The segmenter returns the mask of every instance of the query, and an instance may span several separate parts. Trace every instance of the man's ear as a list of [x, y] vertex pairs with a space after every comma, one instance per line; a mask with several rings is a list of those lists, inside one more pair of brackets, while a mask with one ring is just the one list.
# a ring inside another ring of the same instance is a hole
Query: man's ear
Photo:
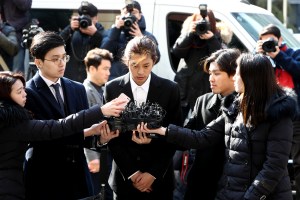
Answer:
[[37, 67], [37, 68], [41, 68], [43, 64], [42, 60], [40, 59], [35, 58], [34, 61], [34, 62]]

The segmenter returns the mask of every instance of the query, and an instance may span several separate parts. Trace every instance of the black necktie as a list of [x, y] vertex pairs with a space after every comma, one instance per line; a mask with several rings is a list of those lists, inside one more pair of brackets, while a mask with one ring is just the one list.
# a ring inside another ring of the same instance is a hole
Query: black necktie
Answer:
[[64, 103], [61, 95], [59, 89], [60, 85], [58, 83], [56, 84], [52, 84], [53, 89], [54, 88], [57, 101], [61, 109], [64, 116], [65, 116]]

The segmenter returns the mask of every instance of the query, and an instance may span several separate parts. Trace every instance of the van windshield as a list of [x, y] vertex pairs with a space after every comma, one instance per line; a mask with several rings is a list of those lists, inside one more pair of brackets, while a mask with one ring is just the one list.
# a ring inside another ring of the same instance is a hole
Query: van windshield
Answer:
[[282, 36], [284, 41], [288, 46], [289, 47], [295, 49], [299, 49], [300, 47], [300, 42], [296, 39], [293, 36], [283, 25], [277, 18], [271, 15], [260, 14], [254, 13], [232, 13], [232, 14], [245, 30], [250, 34], [252, 38], [256, 41], [258, 40], [259, 33], [262, 29], [264, 27], [271, 23], [275, 25], [279, 28], [280, 28]]

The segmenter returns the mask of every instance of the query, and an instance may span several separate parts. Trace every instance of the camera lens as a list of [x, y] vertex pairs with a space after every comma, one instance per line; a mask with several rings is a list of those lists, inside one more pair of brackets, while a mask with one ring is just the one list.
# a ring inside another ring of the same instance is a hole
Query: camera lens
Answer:
[[131, 27], [133, 23], [132, 19], [130, 18], [126, 18], [124, 22], [124, 26], [127, 27]]
[[196, 29], [196, 33], [199, 35], [205, 34], [209, 29], [210, 31], [210, 26], [209, 22], [204, 19], [203, 20], [199, 22], [196, 24], [196, 28], [194, 29]]
[[86, 28], [90, 25], [89, 24], [87, 20], [81, 20], [80, 23], [80, 27], [82, 28]]
[[269, 39], [262, 44], [262, 49], [266, 52], [275, 52], [276, 50], [277, 42], [272, 38]]
[[79, 23], [80, 27], [84, 29], [87, 28], [87, 27], [92, 25], [92, 21], [90, 17], [87, 15], [83, 15], [79, 17]]

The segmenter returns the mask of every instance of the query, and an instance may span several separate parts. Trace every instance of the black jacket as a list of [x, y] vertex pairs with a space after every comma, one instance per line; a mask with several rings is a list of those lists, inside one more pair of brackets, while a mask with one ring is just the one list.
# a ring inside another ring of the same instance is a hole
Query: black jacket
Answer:
[[221, 42], [220, 35], [216, 34], [211, 38], [207, 40], [201, 40], [198, 35], [196, 35], [193, 33], [188, 33], [186, 34], [181, 34], [179, 38], [176, 41], [171, 51], [176, 57], [185, 59], [184, 60], [187, 65], [179, 69], [175, 77], [175, 81], [179, 83], [181, 99], [183, 105], [189, 104], [190, 108], [193, 108], [196, 100], [200, 95], [207, 93], [211, 91], [209, 81], [209, 75], [203, 71], [203, 67], [202, 62], [209, 56], [214, 52], [221, 49]]
[[238, 110], [238, 105], [231, 96], [227, 97], [224, 103], [223, 114], [200, 131], [195, 131], [172, 125], [168, 126], [167, 141], [179, 144], [187, 148], [205, 148], [221, 141], [225, 141], [225, 152], [226, 160], [224, 164], [223, 172], [217, 196], [217, 199], [228, 200], [241, 200], [246, 199], [257, 200], [265, 196], [269, 199], [276, 200], [292, 200], [292, 195], [290, 182], [287, 167], [292, 142], [293, 130], [292, 120], [295, 115], [296, 101], [292, 98], [286, 95], [281, 96], [277, 95], [266, 110], [267, 118], [265, 121], [250, 129], [245, 127], [241, 120], [241, 116]]
[[[148, 144], [140, 145], [132, 141], [132, 131], [127, 131], [129, 132], [120, 133], [120, 136], [111, 140], [108, 144], [115, 162], [114, 164], [109, 178], [111, 187], [118, 196], [118, 199], [143, 200], [147, 199], [148, 200], [172, 200], [172, 196], [174, 187], [174, 175], [172, 163], [172, 158], [175, 151], [175, 146], [167, 143], [164, 139], [154, 139]], [[181, 118], [181, 113], [179, 95], [179, 90], [177, 84], [164, 78], [159, 77], [153, 73], [151, 73], [151, 79], [147, 97], [147, 101], [158, 104], [166, 111], [166, 115], [163, 120], [162, 124], [165, 126], [171, 123], [180, 124]], [[130, 83], [129, 73], [107, 83], [105, 93], [106, 102], [118, 97], [122, 93], [126, 94], [133, 102], [134, 100]], [[152, 186], [152, 192], [149, 193], [141, 192], [134, 188], [131, 180], [127, 178], [139, 170], [142, 172], [148, 172], [156, 178]]]
[[95, 48], [99, 48], [103, 39], [105, 35], [104, 27], [99, 23], [95, 24], [97, 31], [91, 36], [87, 35], [78, 30], [73, 31], [69, 25], [62, 30], [60, 34], [65, 41], [67, 46], [66, 47], [67, 54], [70, 55], [70, 60], [67, 64], [64, 76], [71, 79], [82, 83], [86, 77], [86, 72], [84, 63], [84, 59], [88, 51]]
[[75, 134], [83, 133], [78, 131], [90, 126], [104, 116], [99, 111], [99, 106], [96, 106], [91, 109], [86, 111], [82, 111], [78, 114], [71, 115], [65, 119], [59, 120], [31, 120], [31, 116], [27, 110], [11, 102], [6, 102], [0, 101], [0, 199], [18, 200], [25, 199], [25, 191], [23, 181], [23, 164], [26, 150], [30, 141], [36, 141], [49, 140]]
[[[125, 32], [123, 28], [117, 29], [119, 28], [113, 27], [112, 28], [108, 30], [108, 35], [103, 41], [101, 48], [107, 49], [108, 50], [113, 54], [114, 58], [111, 69], [110, 70], [110, 75], [109, 80], [111, 80], [117, 77], [124, 75], [128, 72], [128, 68], [127, 67], [122, 61], [122, 57], [127, 44], [133, 37], [128, 37], [128, 34], [125, 34]], [[157, 44], [159, 44], [158, 43], [154, 35], [147, 31], [146, 30], [146, 24], [144, 16], [142, 16], [142, 18], [138, 21], [138, 25], [143, 35], [148, 36]], [[160, 57], [160, 53], [158, 47], [157, 49], [158, 59], [157, 63], [159, 61]]]
[[[200, 150], [196, 150], [195, 159], [193, 163], [187, 178], [187, 184], [186, 191], [184, 199], [189, 200], [198, 199], [200, 195], [202, 199], [209, 200], [214, 200], [216, 195], [218, 182], [222, 174], [223, 169], [223, 165], [225, 157], [225, 147], [223, 141], [219, 141], [219, 142], [209, 147]], [[221, 113], [221, 104], [222, 98], [219, 94], [207, 93], [197, 98], [197, 100], [192, 115], [189, 119], [186, 128], [200, 130], [212, 121], [218, 117]]]

